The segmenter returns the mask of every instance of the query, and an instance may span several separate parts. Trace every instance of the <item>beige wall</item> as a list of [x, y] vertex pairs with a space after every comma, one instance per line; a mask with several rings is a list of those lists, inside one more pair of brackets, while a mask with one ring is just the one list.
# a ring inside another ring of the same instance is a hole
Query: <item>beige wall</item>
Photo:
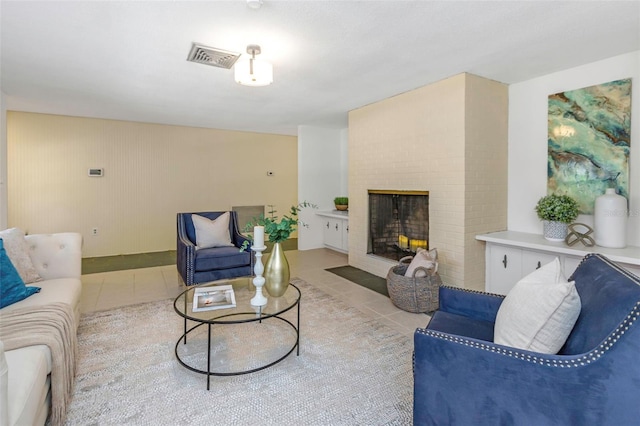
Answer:
[[[84, 235], [83, 257], [148, 252], [175, 249], [176, 212], [228, 210], [233, 206], [274, 204], [279, 212], [285, 213], [297, 200], [297, 137], [207, 129], [15, 112], [7, 113], [8, 167], [8, 227], [20, 227], [31, 233], [70, 231], [80, 232]], [[105, 177], [87, 177], [87, 168], [105, 168]], [[89, 235], [93, 227], [98, 228], [98, 236]], [[267, 171], [274, 171], [274, 177], [267, 177]]]
[[508, 133], [508, 87], [501, 83], [466, 73], [466, 90], [465, 119], [466, 129], [465, 158], [464, 276], [463, 281], [465, 287], [484, 291], [485, 279], [485, 243], [476, 240], [474, 236], [487, 232], [507, 229], [508, 179], [507, 155]]
[[351, 111], [349, 115], [349, 175], [350, 219], [349, 264], [385, 277], [393, 262], [367, 254], [368, 218], [367, 189], [425, 190], [430, 192], [430, 248], [438, 248], [441, 274], [445, 283], [479, 289], [484, 288], [484, 247], [473, 239], [477, 233], [506, 228], [506, 206], [507, 86], [468, 74], [461, 74], [442, 81]]

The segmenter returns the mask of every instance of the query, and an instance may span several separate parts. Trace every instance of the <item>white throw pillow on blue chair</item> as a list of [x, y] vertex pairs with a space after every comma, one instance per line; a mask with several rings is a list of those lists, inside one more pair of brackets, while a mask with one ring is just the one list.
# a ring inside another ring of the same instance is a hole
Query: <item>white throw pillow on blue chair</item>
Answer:
[[194, 225], [196, 236], [196, 250], [207, 248], [232, 246], [234, 245], [231, 241], [229, 230], [229, 212], [225, 212], [214, 220], [195, 214], [192, 215], [192, 220]]
[[494, 342], [498, 344], [531, 351], [549, 354], [556, 354], [561, 349], [572, 330], [580, 313], [581, 307], [580, 298], [573, 282], [568, 282], [562, 273], [558, 257], [550, 263], [543, 266], [519, 281], [506, 296], [498, 311], [494, 328]]

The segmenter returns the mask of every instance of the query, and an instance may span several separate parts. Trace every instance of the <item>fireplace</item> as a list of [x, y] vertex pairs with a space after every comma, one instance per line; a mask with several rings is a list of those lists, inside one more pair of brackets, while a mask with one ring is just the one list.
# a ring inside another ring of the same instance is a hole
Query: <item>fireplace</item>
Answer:
[[369, 202], [369, 230], [368, 249], [367, 253], [394, 260], [398, 260], [405, 256], [414, 254], [418, 248], [428, 249], [429, 231], [429, 191], [374, 190], [368, 190]]

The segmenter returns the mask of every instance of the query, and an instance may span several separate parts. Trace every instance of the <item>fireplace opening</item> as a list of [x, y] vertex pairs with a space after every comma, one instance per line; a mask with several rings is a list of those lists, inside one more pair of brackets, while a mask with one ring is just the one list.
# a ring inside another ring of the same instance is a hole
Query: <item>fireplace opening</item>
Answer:
[[403, 257], [415, 254], [418, 248], [428, 249], [429, 231], [429, 191], [373, 190], [369, 190], [369, 228], [368, 249], [367, 253], [398, 261]]

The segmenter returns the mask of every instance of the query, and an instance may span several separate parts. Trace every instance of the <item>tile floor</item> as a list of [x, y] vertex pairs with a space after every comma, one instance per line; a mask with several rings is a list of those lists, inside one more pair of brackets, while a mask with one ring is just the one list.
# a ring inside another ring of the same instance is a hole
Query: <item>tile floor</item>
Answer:
[[[285, 252], [291, 268], [291, 277], [298, 277], [353, 306], [371, 318], [375, 318], [401, 332], [411, 336], [417, 327], [424, 327], [430, 318], [425, 314], [413, 314], [396, 308], [389, 298], [324, 270], [328, 268], [345, 265], [349, 262], [346, 255], [327, 249], [315, 249], [303, 251], [293, 250]], [[185, 289], [180, 280], [175, 265], [88, 274], [82, 276], [83, 288], [81, 307], [83, 313], [114, 308], [125, 305], [174, 298]]]

